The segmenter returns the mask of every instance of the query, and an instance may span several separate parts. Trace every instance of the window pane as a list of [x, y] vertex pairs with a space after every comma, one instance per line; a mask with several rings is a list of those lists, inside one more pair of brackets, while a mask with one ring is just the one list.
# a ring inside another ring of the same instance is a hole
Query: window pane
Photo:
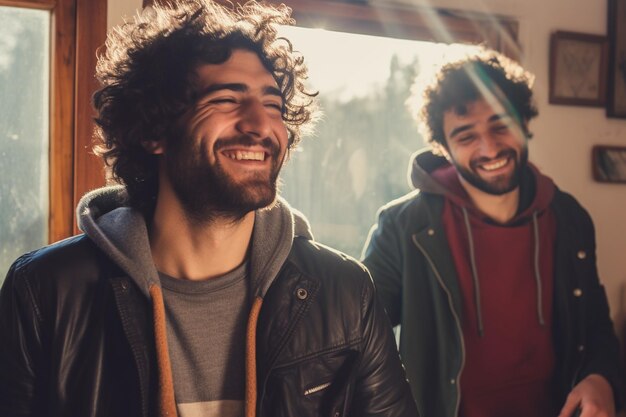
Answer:
[[0, 222], [0, 281], [2, 281], [12, 261], [22, 253], [46, 244], [48, 235], [49, 183], [48, 177], [49, 107], [49, 51], [50, 15], [48, 11], [8, 7], [0, 7]]
[[404, 194], [410, 189], [407, 180], [407, 169], [410, 155], [425, 145], [405, 104], [415, 77], [421, 72], [434, 70], [444, 61], [463, 55], [476, 47], [461, 45], [450, 45], [349, 34], [315, 29], [284, 27], [282, 32], [304, 56], [310, 71], [311, 88], [318, 91], [324, 117], [317, 127], [315, 137], [304, 138], [283, 170], [281, 194], [296, 208], [303, 212], [311, 223], [314, 235], [318, 241], [334, 247], [358, 258], [370, 227], [374, 223], [376, 211], [381, 205]]

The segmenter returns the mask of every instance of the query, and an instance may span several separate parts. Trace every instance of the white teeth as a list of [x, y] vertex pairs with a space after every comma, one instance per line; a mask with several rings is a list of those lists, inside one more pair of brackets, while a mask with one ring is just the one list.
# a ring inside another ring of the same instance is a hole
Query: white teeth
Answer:
[[506, 165], [508, 161], [508, 157], [499, 161], [490, 164], [486, 164], [482, 165], [482, 168], [488, 171], [490, 171], [498, 169]]
[[231, 151], [224, 154], [231, 159], [236, 160], [251, 160], [262, 161], [266, 158], [264, 152], [240, 151]]

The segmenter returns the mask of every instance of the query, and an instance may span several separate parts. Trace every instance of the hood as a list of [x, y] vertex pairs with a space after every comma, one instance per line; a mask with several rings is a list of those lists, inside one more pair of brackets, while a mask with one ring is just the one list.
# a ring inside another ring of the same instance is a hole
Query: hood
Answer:
[[[145, 218], [140, 212], [127, 206], [127, 194], [124, 186], [109, 186], [87, 193], [80, 201], [77, 209], [78, 227], [134, 281], [148, 298], [151, 285], [160, 285], [157, 271], [152, 258]], [[254, 296], [263, 296], [278, 273], [289, 253], [294, 238], [298, 236], [311, 240], [313, 238], [307, 219], [299, 212], [291, 208], [285, 200], [279, 197], [274, 205], [269, 208], [257, 210], [252, 238], [250, 264]]]
[[151, 254], [146, 223], [142, 214], [126, 205], [127, 197], [126, 189], [122, 186], [113, 186], [98, 189], [88, 193], [80, 201], [77, 208], [78, 226], [92, 241], [136, 283], [145, 296], [149, 297], [149, 287], [155, 284], [161, 286]]
[[[420, 150], [412, 155], [409, 167], [409, 179], [412, 186], [424, 192], [441, 195], [455, 204], [465, 209], [472, 215], [486, 221], [490, 221], [485, 215], [476, 209], [460, 181], [455, 167], [449, 163], [445, 157], [433, 154], [431, 150]], [[542, 174], [530, 161], [527, 168], [523, 173], [520, 185], [520, 202], [516, 216], [506, 224], [517, 224], [522, 221], [526, 221], [535, 213], [540, 213], [548, 208], [554, 195], [555, 185], [550, 178]]]
[[275, 204], [268, 208], [257, 210], [252, 238], [252, 250], [250, 260], [250, 271], [253, 281], [254, 295], [262, 298], [282, 267], [290, 251], [295, 237], [302, 237], [313, 241], [313, 236], [311, 232], [309, 223], [302, 213], [290, 207], [284, 199], [278, 198]]

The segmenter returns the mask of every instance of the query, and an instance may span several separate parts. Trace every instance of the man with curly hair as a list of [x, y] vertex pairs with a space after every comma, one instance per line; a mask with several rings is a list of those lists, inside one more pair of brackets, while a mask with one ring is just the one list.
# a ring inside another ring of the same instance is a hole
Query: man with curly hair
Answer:
[[77, 210], [82, 234], [23, 256], [13, 264], [0, 294], [0, 416], [222, 416], [417, 416], [416, 410], [388, 320], [376, 297], [370, 276], [360, 263], [313, 241], [306, 220], [277, 195], [278, 175], [287, 155], [315, 118], [315, 96], [305, 90], [306, 66], [287, 40], [277, 38], [277, 25], [292, 23], [287, 9], [249, 3], [233, 11], [208, 0], [189, 0], [151, 8], [110, 34], [96, 72], [103, 87], [94, 95], [100, 143], [97, 148], [119, 185], [97, 190], [83, 197]]
[[400, 351], [420, 414], [441, 417], [524, 417], [614, 416], [620, 389], [618, 345], [610, 317], [605, 292], [597, 276], [593, 222], [574, 198], [560, 190], [528, 160], [529, 123], [538, 113], [532, 99], [532, 76], [514, 62], [494, 52], [485, 50], [444, 66], [430, 83], [417, 82], [412, 103], [420, 101], [419, 121], [433, 149], [417, 152], [412, 158], [409, 177], [416, 190], [382, 207], [378, 214], [378, 223], [372, 228], [362, 256], [377, 286], [378, 294], [394, 326], [401, 324]]

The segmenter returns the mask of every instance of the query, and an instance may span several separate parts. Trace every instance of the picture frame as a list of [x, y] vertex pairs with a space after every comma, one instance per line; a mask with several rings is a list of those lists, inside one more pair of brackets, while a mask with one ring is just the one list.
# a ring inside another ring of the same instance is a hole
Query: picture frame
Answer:
[[549, 103], [556, 104], [603, 107], [606, 101], [606, 81], [608, 53], [608, 41], [606, 36], [564, 31], [557, 31], [551, 35], [550, 48], [549, 97]]
[[615, 146], [597, 145], [592, 148], [592, 161], [593, 179], [599, 182], [620, 183], [626, 183], [626, 146]]
[[606, 113], [607, 117], [616, 118], [626, 118], [626, 0], [609, 0], [608, 5], [608, 40], [609, 48], [608, 81], [607, 100]]

